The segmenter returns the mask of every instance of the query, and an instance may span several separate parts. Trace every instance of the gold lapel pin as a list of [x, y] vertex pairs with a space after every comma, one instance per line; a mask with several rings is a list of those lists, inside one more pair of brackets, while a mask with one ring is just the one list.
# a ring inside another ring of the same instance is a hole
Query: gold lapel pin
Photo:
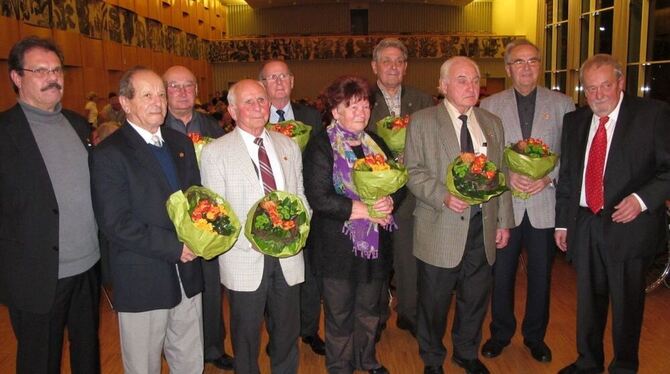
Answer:
[[283, 158], [286, 162], [288, 160], [286, 156], [283, 157]]
[[544, 115], [544, 119], [547, 120], [550, 118], [549, 113], [546, 113], [545, 111]]

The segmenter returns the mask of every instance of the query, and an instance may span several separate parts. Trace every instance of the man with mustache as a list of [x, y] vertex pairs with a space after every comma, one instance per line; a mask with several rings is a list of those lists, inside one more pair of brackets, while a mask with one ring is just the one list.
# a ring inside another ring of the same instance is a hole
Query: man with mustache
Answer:
[[52, 41], [32, 36], [17, 42], [11, 49], [8, 62], [9, 74], [19, 103], [0, 115], [0, 298], [8, 306], [13, 331], [17, 341], [16, 373], [60, 373], [64, 329], [68, 328], [71, 373], [100, 373], [98, 332], [100, 283], [97, 263], [100, 258], [97, 228], [92, 206], [88, 159], [90, 145], [88, 139], [90, 129], [85, 119], [76, 113], [62, 108], [64, 74], [62, 52]]

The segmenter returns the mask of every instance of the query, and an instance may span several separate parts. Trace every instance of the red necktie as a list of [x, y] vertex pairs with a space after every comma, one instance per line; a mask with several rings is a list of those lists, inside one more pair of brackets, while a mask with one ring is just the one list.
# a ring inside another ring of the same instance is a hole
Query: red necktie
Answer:
[[594, 214], [601, 210], [604, 204], [604, 197], [603, 178], [607, 146], [607, 134], [605, 126], [609, 119], [608, 115], [599, 119], [599, 124], [591, 144], [589, 152], [585, 178], [586, 178], [585, 191], [587, 205]]
[[271, 166], [270, 161], [265, 148], [263, 144], [263, 138], [256, 138], [253, 142], [259, 146], [258, 155], [260, 169], [261, 179], [263, 183], [264, 191], [267, 194], [277, 189]]

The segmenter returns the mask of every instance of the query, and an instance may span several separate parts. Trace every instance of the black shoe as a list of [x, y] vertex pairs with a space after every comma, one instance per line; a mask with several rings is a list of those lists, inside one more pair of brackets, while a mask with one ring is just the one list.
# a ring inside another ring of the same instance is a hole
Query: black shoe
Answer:
[[383, 366], [381, 366], [378, 368], [368, 370], [368, 373], [371, 374], [389, 374], [389, 371]]
[[205, 363], [208, 363], [213, 365], [219, 369], [224, 370], [233, 370], [234, 368], [234, 358], [224, 352], [223, 355], [216, 359], [210, 360], [205, 360]]
[[325, 344], [323, 340], [317, 335], [308, 336], [302, 337], [302, 342], [310, 346], [311, 349], [315, 354], [323, 356], [325, 355]]
[[411, 333], [413, 335], [412, 336], [416, 337], [416, 328], [415, 324], [410, 321], [411, 320], [406, 317], [398, 315], [397, 320], [396, 319], [396, 324], [399, 329], [405, 330]]
[[485, 357], [490, 358], [498, 357], [506, 346], [508, 345], [497, 340], [489, 339], [484, 344], [481, 349], [481, 354]]
[[524, 343], [529, 349], [533, 358], [538, 361], [546, 363], [552, 361], [552, 353], [549, 347], [542, 341], [533, 343], [524, 341]]
[[472, 359], [464, 359], [454, 354], [451, 359], [459, 366], [466, 370], [466, 374], [489, 374], [489, 371], [478, 358]]
[[559, 371], [558, 374], [599, 374], [603, 372], [605, 370], [602, 368], [580, 369], [577, 367], [576, 363], [572, 363]]
[[424, 370], [424, 374], [443, 374], [444, 372], [442, 366], [425, 366]]

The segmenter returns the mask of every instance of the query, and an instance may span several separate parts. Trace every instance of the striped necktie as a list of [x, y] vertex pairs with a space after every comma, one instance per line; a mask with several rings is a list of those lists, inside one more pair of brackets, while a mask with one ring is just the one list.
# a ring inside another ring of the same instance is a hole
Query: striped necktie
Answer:
[[265, 148], [263, 144], [263, 138], [256, 138], [253, 142], [259, 146], [258, 155], [260, 170], [261, 179], [263, 183], [264, 191], [267, 194], [277, 189], [271, 166], [270, 161]]

